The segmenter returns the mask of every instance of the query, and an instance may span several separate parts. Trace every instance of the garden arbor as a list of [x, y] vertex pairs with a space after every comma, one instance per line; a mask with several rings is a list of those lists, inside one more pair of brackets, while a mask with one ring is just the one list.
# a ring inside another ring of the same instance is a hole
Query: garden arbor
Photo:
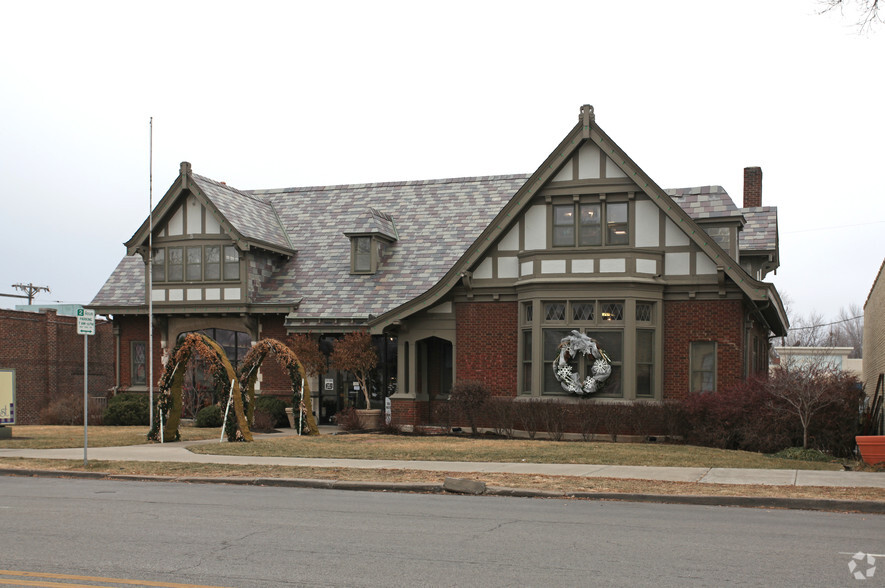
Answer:
[[223, 350], [215, 341], [200, 333], [189, 333], [173, 350], [160, 381], [159, 396], [157, 403], [158, 417], [147, 437], [156, 441], [160, 440], [160, 424], [163, 423], [162, 440], [171, 442], [180, 440], [179, 426], [182, 406], [182, 383], [191, 357], [195, 352], [204, 361], [218, 391], [228, 391], [233, 400], [234, 417], [225, 425], [229, 441], [237, 440], [252, 441], [252, 436], [246, 416], [246, 412], [238, 378], [234, 369]]
[[307, 435], [319, 435], [311, 405], [311, 395], [308, 383], [305, 378], [307, 374], [304, 365], [290, 348], [278, 340], [272, 339], [262, 339], [255, 344], [244, 359], [240, 369], [240, 386], [247, 393], [249, 407], [247, 420], [252, 421], [254, 406], [254, 386], [260, 366], [269, 353], [286, 369], [290, 379], [293, 393], [293, 414], [296, 409], [305, 414], [308, 431]]

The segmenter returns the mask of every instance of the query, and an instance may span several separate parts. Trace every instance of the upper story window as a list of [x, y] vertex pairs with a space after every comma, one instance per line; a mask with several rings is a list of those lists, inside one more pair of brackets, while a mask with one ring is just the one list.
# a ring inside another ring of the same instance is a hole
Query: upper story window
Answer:
[[731, 229], [727, 227], [703, 226], [705, 232], [714, 239], [715, 242], [727, 252], [731, 252]]
[[557, 204], [553, 206], [553, 246], [560, 247], [616, 245], [629, 245], [628, 202], [608, 202], [606, 203], [585, 203]]
[[716, 343], [711, 341], [694, 341], [690, 343], [690, 392], [711, 392], [716, 391], [716, 380], [717, 362]]
[[372, 238], [367, 236], [352, 237], [352, 269], [353, 273], [372, 273], [373, 269], [372, 258]]
[[177, 282], [222, 281], [234, 281], [240, 279], [239, 254], [235, 246], [229, 245], [191, 245], [185, 246], [163, 247], [155, 249], [152, 258], [152, 278], [154, 282]]

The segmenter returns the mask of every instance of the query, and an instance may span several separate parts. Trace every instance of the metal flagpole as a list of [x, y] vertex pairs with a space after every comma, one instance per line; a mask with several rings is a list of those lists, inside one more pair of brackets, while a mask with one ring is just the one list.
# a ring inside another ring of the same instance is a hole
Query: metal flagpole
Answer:
[[302, 378], [301, 381], [300, 404], [299, 409], [299, 416], [298, 435], [300, 436], [302, 433], [303, 421], [303, 417], [305, 406], [303, 401], [304, 397], [304, 378]]
[[[153, 324], [152, 301], [152, 236], [153, 228], [152, 205], [152, 117], [150, 117], [149, 180], [149, 225], [147, 275], [147, 293], [149, 321], [149, 331], [148, 360], [149, 366], [148, 371], [150, 416], [149, 419], [150, 428], [153, 428], [154, 411], [153, 388]], [[162, 442], [162, 432], [161, 434], [161, 444]]]

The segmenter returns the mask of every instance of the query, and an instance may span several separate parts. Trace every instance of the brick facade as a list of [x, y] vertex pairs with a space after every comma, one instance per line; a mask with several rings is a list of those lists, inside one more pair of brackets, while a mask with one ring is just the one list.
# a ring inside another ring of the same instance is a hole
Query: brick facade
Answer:
[[879, 374], [885, 373], [885, 263], [883, 263], [875, 280], [864, 306], [863, 349], [863, 380], [868, 394], [874, 394], [877, 381]]
[[743, 203], [743, 208], [758, 207], [762, 206], [762, 171], [760, 167], [748, 167], [744, 169], [744, 180]]
[[[260, 369], [260, 383], [259, 390], [262, 395], [275, 395], [287, 400], [291, 400], [292, 394], [292, 387], [288, 373], [272, 355], [268, 355], [263, 362]], [[286, 335], [283, 315], [265, 315], [260, 320], [260, 339], [274, 339], [286, 344]]]
[[[56, 394], [83, 394], [84, 356], [83, 350], [84, 336], [76, 333], [77, 317], [58, 316], [55, 310], [48, 310], [38, 313], [0, 309], [0, 368], [15, 368], [16, 396], [16, 423], [20, 425], [39, 424], [40, 412]], [[88, 337], [88, 391], [91, 396], [104, 396], [115, 383], [113, 327], [108, 321], [96, 320], [96, 335]]]
[[456, 372], [458, 381], [479, 381], [486, 384], [494, 396], [516, 396], [517, 391], [518, 349], [518, 302], [464, 302], [455, 304], [456, 322]]
[[685, 397], [689, 393], [690, 343], [696, 341], [715, 341], [717, 345], [717, 389], [721, 389], [742, 381], [745, 354], [742, 329], [743, 321], [743, 303], [738, 300], [699, 300], [693, 301], [666, 301], [663, 306], [663, 351], [664, 371], [663, 399], [677, 399]]

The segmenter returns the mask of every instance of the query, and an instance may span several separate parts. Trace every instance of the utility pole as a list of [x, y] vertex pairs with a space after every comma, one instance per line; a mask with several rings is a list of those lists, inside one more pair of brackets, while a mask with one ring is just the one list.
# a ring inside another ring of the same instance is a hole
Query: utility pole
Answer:
[[34, 296], [39, 292], [44, 291], [50, 293], [49, 287], [35, 286], [31, 283], [26, 285], [22, 284], [13, 284], [12, 287], [22, 291], [26, 293], [28, 300], [28, 304], [32, 305]]
[[0, 296], [23, 298], [28, 298], [28, 305], [32, 305], [34, 296], [39, 292], [44, 291], [50, 294], [50, 288], [42, 286], [35, 286], [31, 283], [27, 284], [14, 284], [11, 286], [26, 293], [26, 295], [6, 294], [0, 294]]

